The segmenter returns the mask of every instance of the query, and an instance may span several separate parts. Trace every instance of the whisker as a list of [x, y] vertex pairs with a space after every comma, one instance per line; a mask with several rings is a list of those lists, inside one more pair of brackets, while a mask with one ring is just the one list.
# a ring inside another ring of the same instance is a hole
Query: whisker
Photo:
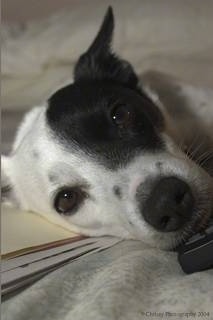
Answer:
[[204, 159], [205, 161], [205, 158], [210, 157], [210, 158], [213, 157], [213, 151], [208, 151], [210, 150], [206, 151], [199, 156], [196, 160], [199, 162], [200, 162]]

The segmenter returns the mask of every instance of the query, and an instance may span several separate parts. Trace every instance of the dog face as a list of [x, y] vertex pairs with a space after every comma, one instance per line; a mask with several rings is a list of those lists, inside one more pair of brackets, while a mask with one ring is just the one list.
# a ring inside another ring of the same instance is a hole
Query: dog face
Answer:
[[169, 120], [163, 108], [159, 107], [138, 87], [138, 79], [131, 65], [113, 54], [110, 47], [113, 29], [113, 12], [109, 8], [97, 37], [86, 53], [80, 57], [74, 71], [74, 83], [63, 88], [54, 93], [45, 105], [34, 109], [27, 114], [18, 132], [11, 156], [3, 159], [3, 191], [7, 200], [25, 209], [38, 212], [54, 222], [60, 224], [87, 235], [113, 235], [124, 238], [143, 240], [153, 246], [171, 247], [195, 230], [201, 228], [207, 221], [212, 211], [212, 180], [206, 172], [187, 157], [178, 147], [169, 127]]

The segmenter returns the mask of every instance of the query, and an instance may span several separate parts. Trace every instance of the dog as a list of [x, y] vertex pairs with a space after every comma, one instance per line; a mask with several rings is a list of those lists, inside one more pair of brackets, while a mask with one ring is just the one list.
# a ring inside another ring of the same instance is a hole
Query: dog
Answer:
[[[205, 141], [200, 154], [195, 151], [197, 143], [193, 144], [195, 129], [186, 131], [189, 126], [182, 118], [182, 100], [179, 108], [170, 101], [170, 110], [153, 94], [150, 86], [144, 87], [130, 63], [122, 59], [112, 51], [111, 47], [114, 25], [113, 9], [109, 7], [96, 38], [86, 52], [79, 57], [74, 69], [74, 82], [56, 91], [44, 105], [36, 107], [27, 113], [17, 132], [11, 155], [2, 157], [3, 197], [5, 202], [26, 210], [34, 211], [55, 223], [82, 234], [92, 236], [112, 235], [124, 239], [140, 240], [151, 246], [163, 248], [172, 248], [195, 232], [205, 227], [211, 217], [213, 206], [212, 150], [213, 145], [210, 135], [204, 134]], [[189, 111], [187, 120], [194, 126], [193, 121], [196, 117]]]

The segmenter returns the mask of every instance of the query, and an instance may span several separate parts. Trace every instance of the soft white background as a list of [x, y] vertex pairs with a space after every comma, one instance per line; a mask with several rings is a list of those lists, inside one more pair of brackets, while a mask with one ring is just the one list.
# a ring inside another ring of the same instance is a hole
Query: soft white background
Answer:
[[109, 2], [113, 6], [116, 18], [115, 39], [114, 49], [125, 58], [131, 61], [139, 73], [151, 69], [167, 72], [194, 84], [213, 87], [213, 0], [207, 0], [119, 0], [115, 1], [95, 0], [91, 1], [75, 0], [46, 0], [42, 1], [24, 0], [15, 1], [11, 0], [4, 0], [3, 4], [2, 65], [2, 101], [3, 109], [27, 109], [45, 99], [58, 87], [72, 80], [72, 68], [78, 57], [90, 44], [98, 29]]

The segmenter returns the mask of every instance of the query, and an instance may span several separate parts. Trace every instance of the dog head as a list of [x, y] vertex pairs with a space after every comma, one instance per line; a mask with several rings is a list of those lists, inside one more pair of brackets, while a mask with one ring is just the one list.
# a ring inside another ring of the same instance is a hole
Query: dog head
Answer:
[[138, 78], [131, 65], [114, 54], [111, 49], [111, 45], [114, 23], [112, 9], [109, 8], [99, 32], [89, 49], [79, 59], [74, 70], [74, 82], [53, 94], [45, 105], [34, 109], [27, 114], [18, 131], [11, 155], [3, 158], [3, 193], [7, 201], [14, 203], [24, 209], [38, 212], [54, 222], [60, 224], [87, 235], [113, 235], [125, 238], [142, 240], [154, 246], [170, 247], [206, 222], [210, 215], [212, 204], [210, 192], [212, 183], [209, 175], [186, 156], [177, 145], [169, 127], [169, 120], [164, 110], [155, 104], [152, 100], [138, 85]]

